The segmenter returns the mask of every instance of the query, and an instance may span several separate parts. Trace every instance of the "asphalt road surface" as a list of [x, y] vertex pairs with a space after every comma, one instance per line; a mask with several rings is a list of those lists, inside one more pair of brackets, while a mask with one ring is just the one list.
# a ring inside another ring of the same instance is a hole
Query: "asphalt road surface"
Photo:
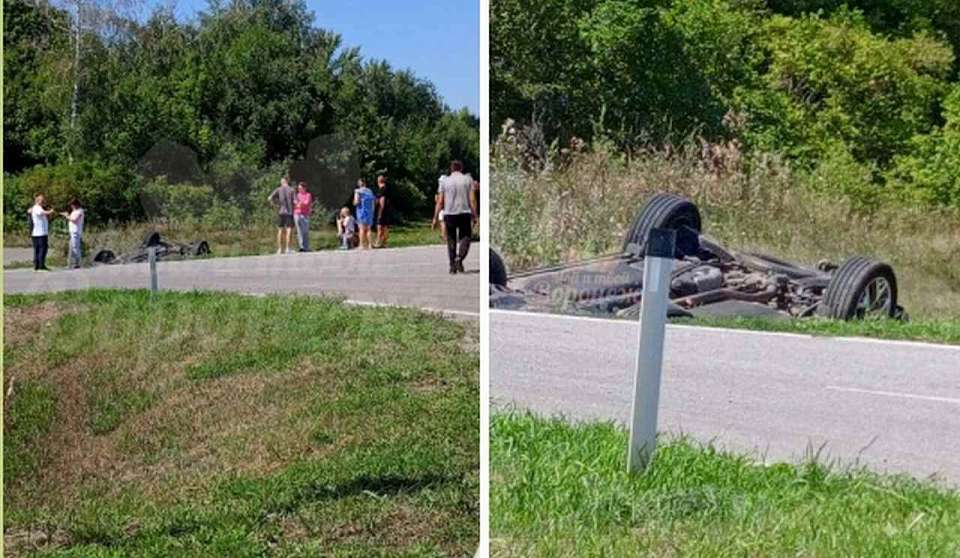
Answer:
[[[391, 249], [338, 251], [334, 250], [276, 255], [219, 258], [179, 261], [160, 261], [157, 266], [160, 289], [189, 290], [220, 290], [255, 294], [288, 293], [336, 295], [357, 303], [365, 303], [410, 306], [459, 314], [478, 314], [480, 293], [478, 247], [475, 243], [465, 263], [467, 274], [448, 275], [446, 247], [438, 245]], [[92, 288], [149, 288], [149, 265], [145, 264], [104, 265], [78, 270], [62, 270], [36, 274], [30, 269], [4, 271], [4, 293], [27, 293]]]
[[[818, 337], [668, 325], [661, 393], [660, 431], [682, 433], [733, 451], [746, 452], [768, 462], [801, 459], [812, 451], [845, 465], [860, 463], [875, 471], [902, 472], [918, 477], [933, 476], [950, 485], [960, 485], [960, 348], [919, 343]], [[495, 405], [527, 408], [546, 415], [562, 415], [571, 419], [629, 420], [639, 324], [633, 322], [502, 311], [490, 311], [490, 391]]]

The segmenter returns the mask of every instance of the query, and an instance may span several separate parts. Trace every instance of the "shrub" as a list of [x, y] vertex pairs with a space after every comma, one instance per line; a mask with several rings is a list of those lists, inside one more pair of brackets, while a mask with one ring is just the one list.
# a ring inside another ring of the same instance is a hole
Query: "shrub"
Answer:
[[208, 186], [200, 186], [187, 183], [175, 184], [168, 184], [165, 178], [161, 177], [145, 185], [142, 191], [142, 201], [148, 218], [180, 222], [193, 222], [203, 217], [214, 203], [214, 190]]
[[955, 86], [952, 93], [945, 102], [945, 114], [946, 124], [930, 133], [914, 137], [911, 143], [911, 150], [906, 154], [897, 157], [888, 178], [892, 186], [902, 198], [912, 202], [960, 207], [960, 86]]
[[88, 223], [126, 222], [142, 218], [144, 212], [138, 198], [140, 187], [137, 177], [128, 170], [117, 165], [103, 165], [97, 162], [85, 161], [80, 162], [46, 166], [38, 166], [23, 173], [13, 180], [5, 181], [4, 201], [7, 215], [22, 215], [32, 204], [34, 195], [42, 192], [51, 206], [64, 212], [71, 198], [78, 198], [85, 207]]

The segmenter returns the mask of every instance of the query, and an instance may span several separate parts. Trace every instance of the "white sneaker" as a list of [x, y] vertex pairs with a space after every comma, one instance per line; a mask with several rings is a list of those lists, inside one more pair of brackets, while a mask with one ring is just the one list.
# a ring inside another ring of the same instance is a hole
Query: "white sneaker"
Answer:
[[287, 254], [291, 254], [294, 252], [289, 248], [287, 248], [285, 253]]
[[276, 253], [277, 255], [281, 255], [283, 253], [282, 250], [283, 249], [278, 249]]

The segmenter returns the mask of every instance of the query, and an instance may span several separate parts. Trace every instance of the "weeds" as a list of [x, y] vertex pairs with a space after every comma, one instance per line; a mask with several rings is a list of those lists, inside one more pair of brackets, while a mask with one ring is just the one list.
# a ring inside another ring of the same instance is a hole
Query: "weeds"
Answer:
[[695, 145], [644, 150], [628, 157], [613, 154], [600, 146], [593, 153], [579, 150], [563, 151], [552, 164], [534, 167], [518, 162], [510, 145], [502, 141], [494, 148], [491, 182], [491, 246], [501, 251], [512, 272], [620, 250], [624, 233], [648, 197], [656, 192], [671, 192], [691, 198], [700, 206], [706, 233], [741, 251], [762, 251], [811, 265], [824, 258], [838, 263], [857, 254], [888, 261], [897, 271], [901, 303], [913, 317], [960, 320], [960, 214], [950, 210], [882, 204], [874, 208], [855, 207], [845, 199], [825, 194], [832, 179], [828, 174], [794, 172], [775, 157], [756, 157], [748, 163], [718, 165], [705, 163]]
[[863, 470], [841, 470], [813, 459], [799, 464], [758, 465], [747, 457], [727, 453], [679, 437], [662, 441], [651, 469], [641, 476], [625, 472], [626, 433], [611, 423], [568, 423], [521, 413], [494, 414], [491, 427], [491, 555], [500, 556], [953, 556], [960, 552], [960, 494], [903, 477], [877, 475]]

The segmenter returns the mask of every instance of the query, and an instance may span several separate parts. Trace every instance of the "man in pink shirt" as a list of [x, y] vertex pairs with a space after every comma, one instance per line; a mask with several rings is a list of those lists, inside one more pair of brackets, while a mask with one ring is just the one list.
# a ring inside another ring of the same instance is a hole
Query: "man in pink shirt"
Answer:
[[298, 238], [299, 252], [305, 252], [309, 251], [309, 219], [311, 211], [312, 201], [312, 196], [307, 190], [307, 186], [305, 182], [299, 182], [296, 197], [294, 211], [294, 216]]

